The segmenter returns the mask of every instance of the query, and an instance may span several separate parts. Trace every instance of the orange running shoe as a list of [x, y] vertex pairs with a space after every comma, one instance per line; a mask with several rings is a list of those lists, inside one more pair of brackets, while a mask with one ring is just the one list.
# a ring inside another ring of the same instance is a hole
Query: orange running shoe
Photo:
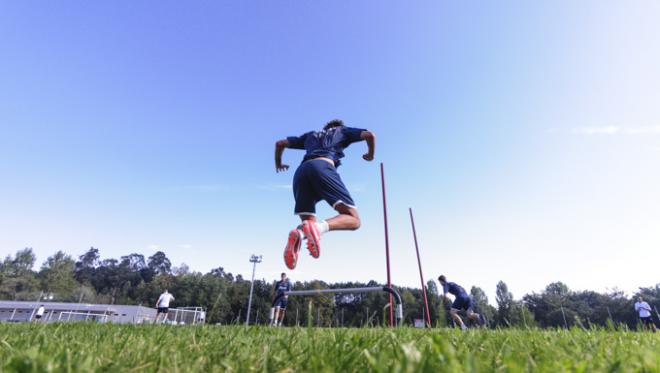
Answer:
[[284, 260], [287, 267], [292, 270], [295, 269], [297, 263], [298, 257], [298, 253], [300, 250], [302, 239], [299, 229], [293, 229], [289, 234], [288, 241], [284, 251]]
[[311, 222], [307, 220], [302, 223], [302, 228], [305, 235], [307, 239], [307, 247], [312, 257], [319, 258], [320, 254], [320, 233], [319, 233], [315, 222]]

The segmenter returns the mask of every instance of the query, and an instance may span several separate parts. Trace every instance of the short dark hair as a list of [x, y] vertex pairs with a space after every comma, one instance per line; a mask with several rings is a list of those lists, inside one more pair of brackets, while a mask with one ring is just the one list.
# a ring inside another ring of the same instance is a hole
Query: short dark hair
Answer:
[[438, 281], [442, 282], [446, 282], [446, 277], [444, 275], [440, 275], [438, 278]]
[[323, 129], [326, 130], [330, 128], [342, 126], [344, 125], [343, 121], [338, 119], [334, 119], [326, 123], [326, 124]]
[[286, 276], [286, 273], [283, 272], [282, 274], [281, 272], [281, 276]]

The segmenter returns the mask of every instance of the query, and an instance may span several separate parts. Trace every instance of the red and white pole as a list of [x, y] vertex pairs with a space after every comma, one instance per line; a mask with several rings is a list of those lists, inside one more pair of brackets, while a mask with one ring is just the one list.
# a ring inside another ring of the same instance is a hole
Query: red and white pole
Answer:
[[[387, 283], [387, 287], [391, 287], [391, 277], [390, 266], [389, 245], [388, 225], [387, 214], [386, 193], [384, 171], [384, 166], [382, 162], [380, 163], [382, 194], [383, 203], [384, 221], [385, 240], [386, 256]], [[392, 295], [389, 293], [389, 310], [390, 326], [394, 327], [393, 312]]]
[[424, 281], [419, 250], [418, 242], [416, 232], [414, 220], [413, 215], [412, 208], [409, 208], [409, 210], [414, 240], [416, 251], [419, 271], [424, 304], [427, 324], [428, 327], [431, 327], [430, 315], [427, 297], [426, 286]]

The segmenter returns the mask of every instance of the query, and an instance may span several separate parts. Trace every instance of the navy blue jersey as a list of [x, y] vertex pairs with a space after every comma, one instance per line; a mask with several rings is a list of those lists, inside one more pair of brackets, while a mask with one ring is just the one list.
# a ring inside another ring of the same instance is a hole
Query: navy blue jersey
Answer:
[[361, 133], [366, 130], [343, 126], [339, 126], [320, 131], [313, 131], [306, 133], [299, 137], [293, 136], [287, 138], [290, 148], [296, 149], [307, 150], [303, 162], [307, 160], [322, 157], [328, 158], [333, 160], [337, 168], [340, 164], [340, 159], [344, 157], [343, 150], [353, 143], [361, 141]]
[[291, 282], [287, 279], [285, 280], [279, 281], [275, 284], [275, 288], [277, 293], [277, 295], [279, 295], [287, 291], [291, 291], [292, 287]]
[[464, 288], [463, 288], [459, 285], [453, 282], [447, 282], [443, 287], [444, 294], [449, 293], [453, 295], [458, 298], [460, 297], [461, 298], [468, 297], [468, 295], [465, 290]]

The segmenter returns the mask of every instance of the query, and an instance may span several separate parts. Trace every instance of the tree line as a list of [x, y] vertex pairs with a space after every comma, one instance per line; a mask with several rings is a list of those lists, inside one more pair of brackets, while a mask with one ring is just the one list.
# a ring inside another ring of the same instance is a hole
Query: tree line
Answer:
[[[207, 309], [207, 322], [224, 324], [241, 323], [245, 321], [250, 285], [250, 281], [219, 267], [204, 274], [190, 270], [185, 264], [175, 267], [163, 252], [159, 251], [148, 257], [135, 253], [115, 259], [101, 259], [99, 250], [93, 247], [76, 258], [59, 251], [46, 259], [39, 269], [35, 270], [36, 256], [31, 248], [26, 248], [6, 257], [0, 264], [0, 300], [37, 300], [46, 299], [54, 301], [112, 304], [136, 304], [152, 307], [161, 292], [166, 288], [177, 297], [174, 306], [198, 306]], [[478, 311], [485, 315], [491, 327], [561, 327], [624, 326], [635, 329], [638, 321], [633, 305], [637, 297], [641, 296], [653, 307], [660, 308], [660, 284], [642, 288], [630, 298], [620, 291], [601, 293], [593, 291], [573, 291], [561, 282], [550, 283], [542, 292], [527, 294], [516, 300], [504, 282], [500, 281], [496, 286], [495, 306], [491, 305], [483, 289], [475, 286], [469, 290]], [[310, 297], [290, 297], [285, 323], [289, 325], [339, 326], [352, 327], [383, 325], [389, 321], [388, 298], [386, 293], [375, 292], [363, 294], [326, 294]], [[267, 324], [273, 295], [273, 280], [255, 280], [251, 315], [252, 323]], [[435, 282], [429, 281], [426, 288], [432, 324], [440, 327], [452, 325], [448, 313], [450, 303], [443, 299]], [[415, 319], [423, 319], [424, 311], [422, 289], [396, 286], [402, 298], [405, 324], [411, 325]], [[322, 281], [293, 282], [294, 290], [382, 286], [377, 282], [326, 283]]]

